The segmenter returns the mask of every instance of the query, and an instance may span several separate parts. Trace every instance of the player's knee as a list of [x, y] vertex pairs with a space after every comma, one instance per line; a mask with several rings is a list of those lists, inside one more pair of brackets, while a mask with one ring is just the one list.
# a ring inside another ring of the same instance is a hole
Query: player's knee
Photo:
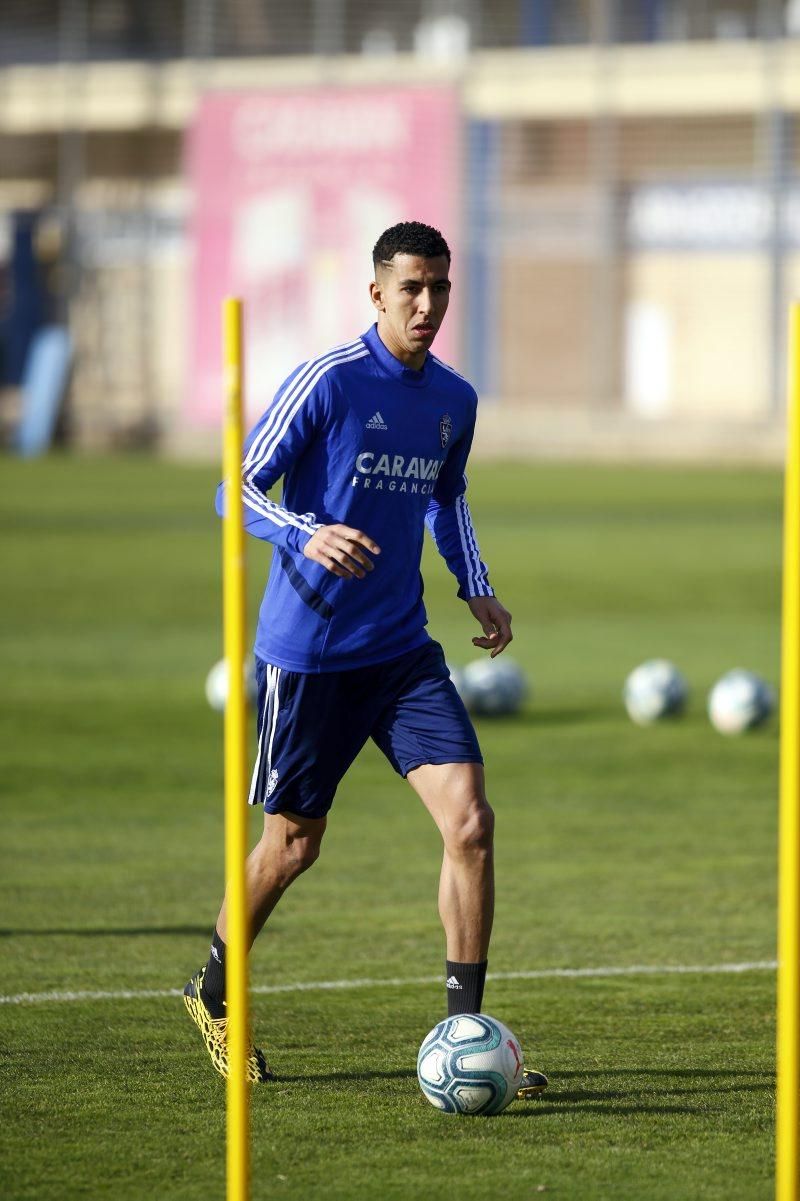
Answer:
[[494, 831], [494, 813], [488, 803], [484, 801], [472, 805], [458, 817], [460, 819], [447, 828], [445, 841], [449, 852], [461, 856], [488, 855], [492, 850]]
[[321, 847], [321, 835], [301, 834], [291, 840], [287, 845], [286, 852], [287, 866], [292, 879], [309, 869], [319, 858]]
[[305, 824], [269, 819], [261, 839], [254, 853], [260, 860], [261, 870], [274, 876], [282, 887], [286, 887], [298, 876], [310, 868], [319, 856], [325, 827], [324, 822], [315, 822], [311, 828]]

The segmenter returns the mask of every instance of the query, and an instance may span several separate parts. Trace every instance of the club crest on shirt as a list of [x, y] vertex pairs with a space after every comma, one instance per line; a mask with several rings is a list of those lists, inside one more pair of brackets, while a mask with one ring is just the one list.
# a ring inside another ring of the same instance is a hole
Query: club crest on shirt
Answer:
[[452, 420], [448, 413], [442, 416], [440, 423], [440, 432], [441, 444], [443, 448], [446, 447], [450, 439], [452, 432]]

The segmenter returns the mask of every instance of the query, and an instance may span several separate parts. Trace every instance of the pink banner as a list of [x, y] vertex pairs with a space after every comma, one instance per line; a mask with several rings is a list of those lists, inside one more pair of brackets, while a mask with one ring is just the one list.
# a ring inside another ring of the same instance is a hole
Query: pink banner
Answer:
[[246, 372], [249, 419], [262, 412], [280, 382], [302, 361], [363, 332], [375, 320], [367, 289], [372, 276], [371, 249], [382, 230], [402, 220], [419, 220], [440, 228], [454, 251], [454, 299], [433, 351], [453, 363], [458, 313], [458, 107], [456, 93], [449, 88], [353, 89], [211, 93], [203, 101], [190, 134], [190, 172], [194, 195], [192, 239], [194, 257], [189, 388], [185, 416], [195, 426], [220, 422], [223, 390], [220, 341], [220, 302], [225, 295], [241, 295], [245, 301]]

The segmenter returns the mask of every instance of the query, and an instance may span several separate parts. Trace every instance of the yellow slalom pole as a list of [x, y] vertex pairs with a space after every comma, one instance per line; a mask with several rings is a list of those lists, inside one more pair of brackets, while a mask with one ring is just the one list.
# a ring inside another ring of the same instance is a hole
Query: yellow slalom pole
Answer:
[[246, 1074], [246, 1056], [248, 1036], [248, 989], [247, 968], [248, 922], [246, 902], [245, 863], [247, 850], [246, 799], [246, 724], [243, 674], [246, 614], [243, 512], [240, 486], [243, 436], [242, 301], [228, 297], [223, 304], [225, 395], [223, 474], [226, 483], [223, 531], [223, 567], [224, 648], [228, 671], [228, 689], [224, 729], [225, 829], [225, 863], [227, 910], [226, 966], [227, 1033], [230, 1069], [227, 1085], [227, 1201], [247, 1201], [250, 1190], [249, 1132], [249, 1090]]
[[776, 1201], [797, 1201], [800, 1196], [800, 1178], [798, 1170], [798, 1137], [800, 1121], [800, 304], [792, 304], [790, 313], [788, 430], [784, 506], [783, 597], [782, 634], [779, 858], [778, 1003], [777, 1052], [778, 1072], [776, 1134]]

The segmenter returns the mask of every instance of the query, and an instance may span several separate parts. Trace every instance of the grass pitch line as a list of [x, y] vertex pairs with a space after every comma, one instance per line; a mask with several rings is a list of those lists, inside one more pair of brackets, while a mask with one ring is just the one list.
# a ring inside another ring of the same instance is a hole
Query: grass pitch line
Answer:
[[[612, 966], [589, 968], [560, 968], [489, 973], [487, 981], [535, 980], [540, 979], [607, 978], [637, 976], [697, 975], [710, 974], [736, 974], [777, 970], [777, 960], [707, 965], [650, 965]], [[57, 991], [0, 995], [0, 1004], [15, 1005], [177, 997], [182, 995], [182, 989], [143, 989], [137, 990]], [[438, 984], [442, 982], [441, 975], [431, 976], [395, 978], [358, 978], [332, 981], [300, 982], [278, 985], [256, 985], [249, 990], [256, 995], [266, 995], [301, 992], [352, 990], [368, 988]]]

